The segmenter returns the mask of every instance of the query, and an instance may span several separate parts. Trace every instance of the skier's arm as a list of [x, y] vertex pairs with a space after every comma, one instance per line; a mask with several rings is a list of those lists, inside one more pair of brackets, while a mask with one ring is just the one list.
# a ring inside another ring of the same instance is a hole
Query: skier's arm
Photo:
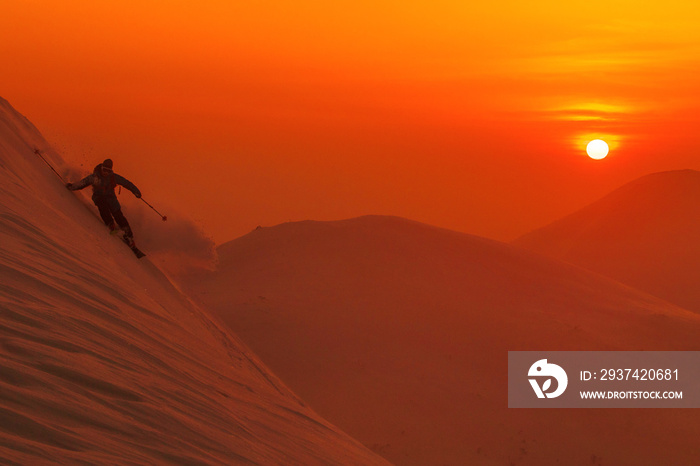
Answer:
[[139, 189], [131, 182], [123, 177], [119, 175], [115, 174], [115, 180], [116, 184], [123, 186], [132, 192], [137, 198], [141, 198], [141, 193]]
[[72, 191], [84, 189], [86, 187], [93, 184], [93, 175], [91, 174], [76, 183], [69, 183], [66, 185], [68, 189], [72, 190]]

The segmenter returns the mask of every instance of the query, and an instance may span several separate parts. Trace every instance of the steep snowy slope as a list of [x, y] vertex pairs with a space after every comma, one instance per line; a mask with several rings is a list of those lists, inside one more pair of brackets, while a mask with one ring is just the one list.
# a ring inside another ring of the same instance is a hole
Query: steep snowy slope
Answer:
[[616, 190], [593, 204], [558, 221], [519, 238], [514, 244], [590, 269], [689, 309], [700, 313], [700, 189], [700, 172], [692, 170], [679, 170], [651, 174], [638, 179]]
[[94, 213], [63, 187], [55, 174], [33, 153], [35, 147], [45, 150], [48, 158], [61, 172], [62, 162], [32, 125], [0, 98], [0, 463], [29, 465], [55, 462], [65, 464], [245, 464], [376, 464], [384, 461], [313, 413], [276, 378], [245, 346], [183, 297], [147, 259], [138, 260], [119, 240], [109, 235]]
[[521, 410], [507, 408], [507, 351], [517, 350], [699, 350], [700, 317], [605, 278], [504, 244], [391, 217], [367, 217], [337, 222], [298, 222], [263, 228], [219, 247], [220, 267], [216, 273], [190, 278], [191, 293], [220, 315], [285, 382], [321, 414], [396, 464], [695, 464], [700, 460], [697, 442], [700, 419], [694, 410], [607, 410], [603, 409]]

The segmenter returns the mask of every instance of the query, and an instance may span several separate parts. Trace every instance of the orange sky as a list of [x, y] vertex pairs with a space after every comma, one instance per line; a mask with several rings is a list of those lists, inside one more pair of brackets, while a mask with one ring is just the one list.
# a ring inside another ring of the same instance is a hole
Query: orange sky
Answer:
[[[68, 160], [87, 169], [108, 156], [114, 159], [118, 172], [135, 182], [153, 205], [170, 207], [194, 218], [221, 243], [257, 227], [291, 220], [344, 218], [366, 214], [392, 214], [506, 241], [583, 206], [631, 179], [658, 170], [700, 167], [697, 121], [700, 61], [700, 3], [674, 0], [659, 2], [578, 0], [526, 2], [390, 1], [99, 1], [8, 0], [0, 8], [0, 94], [33, 122]], [[591, 161], [585, 154], [585, 143], [597, 137], [609, 141], [611, 153], [604, 161]]]

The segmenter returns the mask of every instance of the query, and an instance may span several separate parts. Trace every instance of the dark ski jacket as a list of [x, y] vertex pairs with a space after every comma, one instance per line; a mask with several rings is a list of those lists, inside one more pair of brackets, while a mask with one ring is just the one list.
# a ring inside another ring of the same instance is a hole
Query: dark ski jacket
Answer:
[[93, 192], [92, 199], [96, 204], [99, 202], [106, 202], [110, 204], [115, 204], [115, 207], [119, 205], [114, 190], [117, 185], [123, 186], [134, 194], [137, 198], [141, 198], [141, 192], [134, 184], [125, 178], [113, 172], [106, 176], [102, 176], [102, 164], [97, 165], [92, 173], [76, 183], [72, 184], [69, 189], [74, 190], [80, 190], [92, 184]]

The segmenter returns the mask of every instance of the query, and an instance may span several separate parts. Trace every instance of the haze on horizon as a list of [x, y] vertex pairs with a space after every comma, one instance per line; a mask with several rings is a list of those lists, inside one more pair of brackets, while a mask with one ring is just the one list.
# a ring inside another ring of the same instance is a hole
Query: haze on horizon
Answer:
[[[331, 220], [369, 214], [389, 214], [507, 241], [585, 205], [626, 182], [651, 172], [685, 168], [700, 169], [697, 134], [699, 29], [700, 6], [679, 0], [644, 4], [629, 1], [507, 2], [499, 7], [450, 1], [424, 2], [313, 1], [209, 2], [196, 5], [186, 1], [104, 2], [52, 1], [11, 1], [4, 5], [0, 41], [4, 68], [0, 78], [1, 95], [36, 123], [67, 160], [87, 170], [107, 156], [116, 160], [117, 169], [139, 185], [148, 199], [177, 206], [193, 217], [221, 244], [258, 226], [305, 219]], [[610, 155], [603, 161], [591, 161], [585, 154], [585, 142], [598, 137], [610, 143]]]

